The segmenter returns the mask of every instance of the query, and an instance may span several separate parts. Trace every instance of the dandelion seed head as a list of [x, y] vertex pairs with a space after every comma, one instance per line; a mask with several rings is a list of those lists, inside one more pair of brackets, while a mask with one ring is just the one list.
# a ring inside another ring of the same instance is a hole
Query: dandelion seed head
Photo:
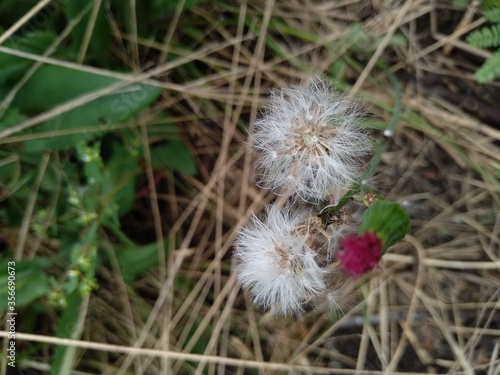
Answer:
[[329, 84], [319, 78], [310, 78], [305, 86], [296, 87], [292, 86], [271, 93], [271, 104], [266, 114], [255, 122], [254, 146], [259, 155], [257, 163], [260, 173], [260, 185], [274, 190], [283, 189], [296, 195], [307, 201], [318, 201], [336, 193], [356, 181], [361, 176], [361, 159], [372, 152], [372, 139], [359, 122], [360, 112], [355, 101], [333, 90]]
[[249, 226], [242, 229], [238, 238], [235, 243], [237, 268], [237, 276], [243, 287], [251, 295], [253, 302], [266, 309], [272, 309], [281, 315], [300, 315], [303, 311], [303, 305], [309, 300], [323, 292], [326, 286], [325, 279], [329, 271], [319, 266], [316, 261], [317, 254], [309, 245], [310, 234], [306, 231], [295, 230], [305, 226], [311, 211], [304, 209], [292, 210], [289, 206], [282, 209], [270, 205], [266, 210], [266, 216], [263, 221], [254, 215]]

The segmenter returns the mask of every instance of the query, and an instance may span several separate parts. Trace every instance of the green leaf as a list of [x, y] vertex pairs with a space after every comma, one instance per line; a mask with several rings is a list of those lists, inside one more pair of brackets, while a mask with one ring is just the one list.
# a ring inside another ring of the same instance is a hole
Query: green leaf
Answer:
[[[0, 310], [7, 310], [8, 304], [9, 290], [12, 290], [12, 281], [15, 283], [15, 306], [18, 308], [27, 305], [48, 292], [50, 288], [47, 275], [43, 272], [43, 268], [47, 267], [53, 262], [45, 258], [33, 258], [35, 259], [17, 261], [13, 267], [9, 260], [0, 263]], [[11, 281], [10, 289], [9, 286], [9, 281]]]
[[466, 40], [470, 45], [477, 47], [484, 48], [500, 46], [500, 24], [494, 24], [496, 25], [487, 26], [475, 31], [474, 31], [467, 35]]
[[[70, 294], [67, 298], [67, 306], [61, 318], [58, 323], [56, 337], [75, 339], [79, 339], [81, 335], [81, 330], [77, 330], [77, 324], [79, 319], [80, 307], [82, 300], [81, 292], [77, 289]], [[56, 347], [54, 355], [51, 362], [51, 369], [50, 374], [56, 375], [61, 374], [69, 374], [74, 364], [77, 352], [76, 347], [60, 345]]]
[[159, 144], [151, 147], [151, 154], [153, 167], [158, 168], [171, 168], [179, 172], [193, 175], [197, 173], [197, 169], [196, 164], [189, 150], [181, 140], [173, 140], [166, 143]]
[[[23, 37], [14, 36], [6, 42], [6, 47], [8, 47], [20, 51], [36, 54], [42, 54], [56, 38], [55, 34], [51, 32], [36, 32]], [[0, 53], [0, 80], [0, 85], [4, 84], [7, 80], [18, 79], [34, 62], [30, 60], [4, 53]]]
[[500, 23], [500, 6], [496, 5], [498, 6], [490, 9], [483, 10], [485, 11], [483, 12], [485, 17], [489, 22]]
[[372, 205], [364, 212], [360, 231], [360, 235], [368, 231], [375, 234], [382, 240], [384, 245], [383, 252], [402, 239], [409, 231], [411, 227], [409, 216], [407, 212], [396, 202], [389, 201], [380, 199], [372, 203]]
[[[105, 16], [104, 2], [102, 2], [92, 27], [92, 34], [89, 41], [87, 52], [94, 56], [98, 56], [101, 64], [102, 65], [106, 64], [105, 55], [107, 53], [111, 35], [109, 31], [109, 26]], [[90, 21], [91, 12], [94, 11], [91, 9], [71, 31], [73, 50], [78, 53], [86, 36], [88, 24]], [[87, 7], [89, 2], [86, 0], [67, 0], [65, 3], [65, 14], [69, 22], [80, 16], [80, 12]]]
[[[144, 246], [132, 247], [116, 251], [116, 255], [120, 266], [123, 278], [127, 282], [131, 282], [139, 275], [145, 272], [152, 267], [158, 267], [159, 263], [158, 252], [158, 247], [157, 243], [153, 243]], [[166, 257], [168, 254], [168, 243], [167, 239], [164, 243], [165, 253]]]
[[24, 115], [20, 113], [18, 108], [14, 108], [8, 107], [3, 116], [0, 119], [0, 129], [6, 129], [17, 124], [22, 121], [28, 119], [28, 116]]
[[500, 50], [494, 53], [490, 58], [486, 60], [482, 66], [474, 73], [478, 83], [485, 84], [491, 82], [500, 76]]
[[[40, 124], [24, 133], [39, 134], [37, 139], [26, 141], [23, 145], [24, 150], [31, 153], [47, 150], [66, 150], [77, 145], [79, 142], [91, 140], [103, 135], [107, 131], [110, 124], [124, 121], [133, 116], [156, 99], [162, 90], [148, 85], [136, 83], [126, 87], [120, 92], [104, 96], [69, 111], [47, 122]], [[19, 92], [14, 102], [23, 113], [35, 113], [42, 112], [87, 93], [107, 87], [120, 80], [56, 66], [42, 66], [30, 79]], [[74, 134], [56, 134], [63, 131], [74, 131]], [[53, 132], [44, 138], [44, 132]], [[80, 132], [81, 127], [87, 129]]]
[[129, 211], [132, 207], [135, 200], [135, 179], [140, 170], [137, 164], [135, 157], [129, 153], [121, 143], [114, 141], [111, 145], [111, 149], [112, 157], [105, 163], [102, 185], [102, 193], [106, 201], [113, 205], [118, 207], [117, 215], [121, 216]]

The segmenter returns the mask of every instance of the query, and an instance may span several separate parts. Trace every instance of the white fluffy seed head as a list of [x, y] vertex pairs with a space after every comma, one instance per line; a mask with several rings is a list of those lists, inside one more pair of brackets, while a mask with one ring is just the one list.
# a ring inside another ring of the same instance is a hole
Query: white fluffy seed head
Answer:
[[242, 229], [235, 244], [235, 254], [237, 265], [237, 276], [243, 287], [251, 295], [253, 302], [265, 309], [271, 309], [281, 315], [300, 315], [304, 310], [304, 304], [313, 299], [325, 291], [325, 278], [330, 272], [319, 266], [316, 261], [317, 254], [309, 245], [310, 234], [306, 231], [296, 229], [304, 228], [311, 212], [303, 209], [294, 210], [288, 207], [281, 209], [271, 205], [267, 207], [265, 221], [254, 216], [250, 225]]
[[257, 166], [260, 173], [260, 185], [274, 190], [282, 190], [286, 193], [296, 195], [307, 201], [315, 202], [330, 196], [338, 195], [351, 184], [360, 178], [363, 165], [363, 159], [373, 151], [372, 139], [365, 129], [359, 124], [360, 112], [358, 104], [352, 99], [333, 90], [329, 84], [317, 77], [309, 78], [306, 86], [288, 87], [271, 93], [269, 111], [255, 122], [254, 147], [258, 154]]

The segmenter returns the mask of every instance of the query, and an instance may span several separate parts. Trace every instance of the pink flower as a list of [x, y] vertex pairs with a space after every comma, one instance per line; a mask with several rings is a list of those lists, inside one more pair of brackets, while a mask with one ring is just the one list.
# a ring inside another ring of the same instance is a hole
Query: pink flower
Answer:
[[340, 245], [340, 249], [337, 255], [340, 262], [340, 268], [352, 274], [357, 277], [364, 273], [368, 272], [375, 268], [379, 262], [382, 256], [382, 241], [374, 234], [366, 231], [364, 234], [360, 235], [353, 234], [343, 239]]

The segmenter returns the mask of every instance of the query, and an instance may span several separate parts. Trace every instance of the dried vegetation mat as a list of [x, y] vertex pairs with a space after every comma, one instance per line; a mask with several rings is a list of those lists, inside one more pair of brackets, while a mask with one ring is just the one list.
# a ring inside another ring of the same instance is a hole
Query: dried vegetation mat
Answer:
[[[166, 84], [162, 99], [140, 118], [141, 126], [154, 126], [155, 111], [167, 109], [195, 160], [200, 172], [194, 176], [175, 174], [156, 181], [152, 169], [145, 174], [143, 183], [156, 188], [155, 199], [142, 198], [122, 225], [135, 237], [147, 233], [160, 241], [166, 238], [170, 250], [163, 264], [127, 285], [120, 276], [103, 266], [99, 271], [99, 289], [90, 295], [82, 340], [65, 342], [79, 348], [79, 368], [106, 374], [434, 374], [500, 374], [500, 216], [499, 83], [479, 86], [472, 75], [484, 57], [484, 52], [464, 45], [464, 35], [485, 22], [475, 1], [463, 10], [445, 1], [416, 0], [410, 1], [273, 1], [201, 4], [172, 17], [170, 38], [165, 45], [137, 39], [140, 48], [153, 56], [170, 47], [178, 58], [167, 74], [150, 77]], [[259, 214], [275, 195], [255, 187], [254, 161], [250, 152], [252, 125], [271, 88], [304, 81], [311, 74], [325, 74], [337, 88], [364, 99], [374, 133], [386, 146], [371, 185], [382, 194], [401, 203], [411, 215], [412, 232], [385, 255], [381, 267], [357, 281], [352, 296], [336, 318], [313, 311], [300, 319], [278, 318], [256, 308], [239, 287], [232, 269], [232, 247], [238, 228], [246, 224], [254, 213]], [[183, 38], [189, 39], [190, 51], [172, 47]], [[197, 34], [184, 32], [188, 22], [196, 25]], [[45, 342], [57, 342], [46, 327]]]

